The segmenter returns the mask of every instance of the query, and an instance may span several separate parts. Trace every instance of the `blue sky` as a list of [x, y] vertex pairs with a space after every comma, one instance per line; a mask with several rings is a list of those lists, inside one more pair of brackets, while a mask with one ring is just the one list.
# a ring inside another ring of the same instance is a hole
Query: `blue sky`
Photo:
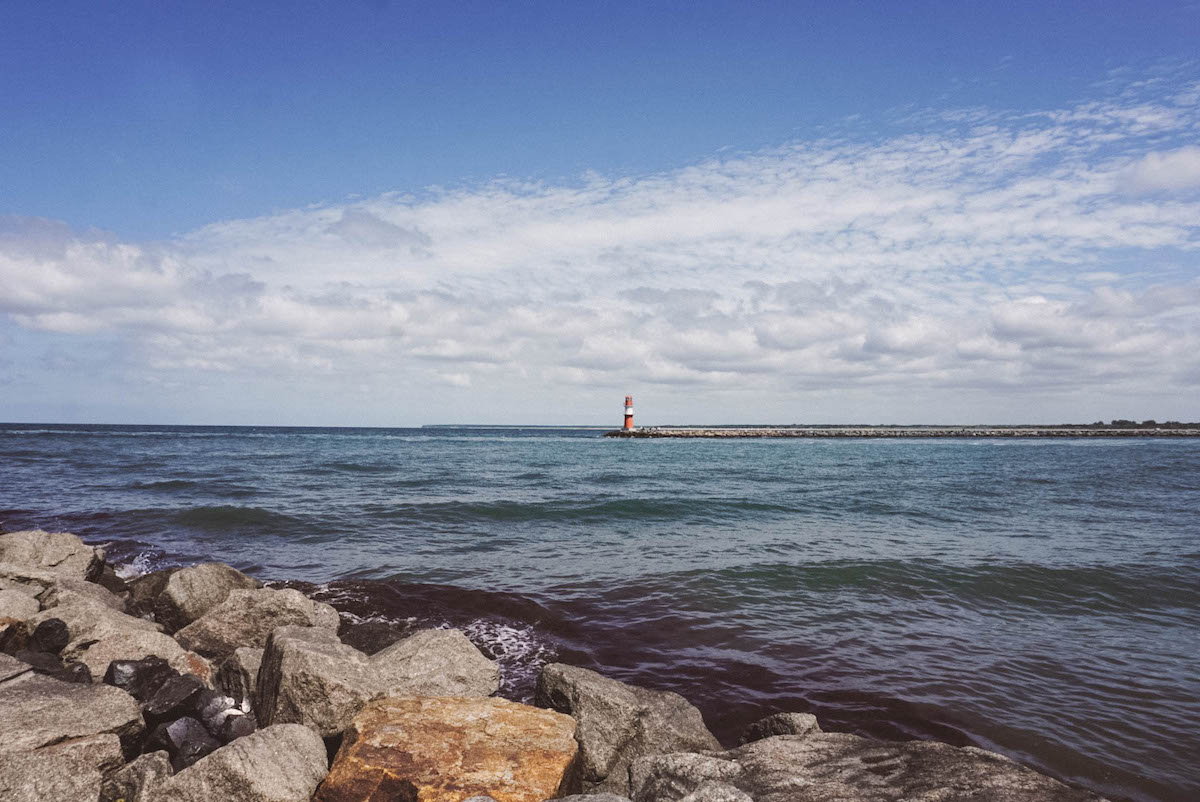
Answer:
[[1052, 420], [1124, 416], [1197, 418], [1198, 298], [1200, 3], [728, 3], [628, 4], [176, 3], [3, 4], [0, 17], [0, 377], [14, 391], [0, 401], [0, 419], [395, 425], [455, 421], [586, 423], [610, 418], [627, 391], [651, 421]]

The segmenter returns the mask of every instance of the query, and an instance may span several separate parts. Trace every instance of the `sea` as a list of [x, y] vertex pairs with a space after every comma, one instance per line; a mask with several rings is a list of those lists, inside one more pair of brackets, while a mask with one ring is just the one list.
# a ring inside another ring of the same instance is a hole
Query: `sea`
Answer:
[[222, 561], [266, 580], [301, 588], [340, 609], [345, 640], [368, 651], [420, 626], [458, 626], [503, 667], [503, 696], [528, 701], [541, 666], [554, 660], [585, 666], [624, 681], [680, 693], [698, 707], [721, 742], [734, 746], [744, 725], [776, 711], [812, 712], [824, 729], [888, 739], [932, 739], [995, 750], [1071, 784], [1120, 800], [1200, 800], [1200, 441], [1191, 439], [849, 439], [629, 440], [604, 438], [600, 429], [449, 428], [391, 429], [0, 424], [0, 528], [66, 530], [104, 547], [127, 575], [201, 561]]

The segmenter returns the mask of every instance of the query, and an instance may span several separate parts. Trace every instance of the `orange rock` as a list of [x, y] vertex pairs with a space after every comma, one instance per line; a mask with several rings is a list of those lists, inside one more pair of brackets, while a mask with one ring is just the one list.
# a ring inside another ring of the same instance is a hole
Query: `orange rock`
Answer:
[[428, 697], [390, 697], [370, 702], [356, 715], [345, 736], [330, 773], [315, 795], [314, 802], [365, 802], [377, 800], [410, 800], [414, 802], [461, 802], [475, 795], [487, 795], [500, 802], [538, 802], [577, 791], [575, 721], [569, 716], [496, 698]]

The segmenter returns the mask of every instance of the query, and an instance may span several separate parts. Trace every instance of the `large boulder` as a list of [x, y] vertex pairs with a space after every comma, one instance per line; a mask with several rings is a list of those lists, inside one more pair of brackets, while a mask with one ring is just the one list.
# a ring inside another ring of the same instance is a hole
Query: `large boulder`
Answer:
[[344, 730], [358, 711], [369, 701], [381, 694], [380, 679], [366, 655], [341, 643], [333, 632], [319, 628], [290, 626], [277, 629], [268, 640], [259, 672], [253, 706], [262, 724], [297, 723], [308, 726], [323, 736], [332, 736]]
[[184, 568], [169, 575], [162, 592], [157, 596], [154, 606], [156, 620], [170, 631], [175, 631], [188, 625], [225, 600], [232, 589], [257, 589], [262, 587], [262, 583], [225, 564], [217, 563], [205, 563]]
[[0, 687], [4, 682], [27, 673], [31, 670], [31, 666], [4, 653], [0, 653]]
[[310, 600], [295, 589], [236, 589], [230, 591], [225, 599], [198, 619], [175, 633], [175, 638], [181, 645], [206, 657], [223, 660], [239, 647], [264, 647], [272, 631], [278, 627], [292, 625], [316, 627], [336, 632], [339, 622], [337, 612], [328, 605]]
[[100, 684], [92, 685], [68, 683], [34, 673], [25, 673], [0, 683], [0, 730], [4, 735], [0, 740], [0, 752], [27, 751], [73, 739], [108, 733], [117, 734], [127, 754], [134, 748], [143, 730], [143, 721], [137, 702], [123, 690]]
[[152, 799], [175, 802], [307, 802], [327, 772], [327, 753], [322, 739], [305, 726], [284, 724], [262, 730], [232, 742], [164, 781]]
[[418, 697], [391, 697], [370, 702], [355, 718], [346, 733], [331, 770], [314, 799], [318, 802], [347, 802], [371, 799], [419, 799], [423, 802], [456, 802], [480, 794], [505, 802], [540, 802], [577, 790], [575, 767], [578, 747], [574, 739], [575, 723], [569, 716], [496, 698]]
[[820, 731], [816, 717], [811, 714], [786, 712], [771, 715], [753, 723], [745, 729], [739, 739], [739, 745], [779, 735], [802, 735]]
[[23, 620], [36, 614], [41, 609], [38, 600], [30, 594], [14, 589], [0, 590], [0, 618], [8, 618], [16, 620]]
[[722, 747], [705, 725], [699, 711], [678, 694], [651, 690], [625, 684], [585, 669], [561, 664], [549, 664], [543, 668], [537, 684], [536, 703], [575, 717], [578, 723], [576, 735], [580, 748], [582, 786], [585, 792], [607, 792], [630, 796], [629, 767], [634, 760], [649, 755], [705, 750], [718, 750]]
[[125, 764], [122, 745], [118, 736], [112, 733], [104, 733], [80, 738], [72, 739], [44, 747], [36, 751], [40, 754], [66, 755], [79, 763], [97, 769], [102, 776], [109, 776]]
[[58, 577], [53, 572], [20, 564], [0, 561], [0, 590], [14, 590], [25, 594], [41, 602], [58, 581]]
[[498, 690], [500, 679], [499, 665], [484, 656], [461, 631], [453, 629], [428, 629], [419, 631], [372, 655], [369, 660], [382, 677], [389, 695], [431, 696], [490, 696]]
[[78, 755], [64, 754], [44, 754], [40, 752], [18, 752], [14, 753], [0, 753], [0, 798], [6, 802], [77, 802], [91, 802], [99, 797], [102, 779], [100, 771]]
[[54, 533], [39, 530], [29, 530], [0, 535], [0, 562], [11, 563], [46, 571], [61, 577], [83, 580], [95, 580], [101, 572], [104, 564], [104, 553], [102, 549], [88, 546], [74, 534], [60, 532]]
[[264, 649], [249, 647], [238, 647], [219, 667], [214, 682], [215, 686], [239, 702], [253, 698], [260, 668], [264, 654]]
[[59, 579], [54, 586], [48, 589], [42, 600], [43, 610], [78, 601], [98, 603], [122, 613], [126, 612], [125, 601], [119, 596], [93, 582], [64, 577]]
[[141, 755], [137, 758], [105, 779], [100, 789], [100, 802], [152, 802], [160, 787], [173, 773], [168, 754], [164, 751], [157, 751]]
[[974, 802], [1096, 802], [1097, 796], [1070, 788], [999, 755], [972, 747], [960, 748], [930, 741], [882, 742], [847, 734], [812, 731], [808, 734], [769, 737], [732, 750], [648, 756], [635, 761], [630, 771], [635, 802], [716, 802], [720, 800], [745, 800], [749, 802], [939, 802], [970, 799]]
[[314, 628], [286, 627], [275, 630], [267, 644], [258, 676], [254, 707], [263, 724], [290, 722], [308, 725], [326, 737], [343, 731], [366, 702], [382, 696], [447, 696], [470, 697], [488, 696], [498, 688], [499, 672], [496, 662], [487, 659], [462, 633], [455, 630], [429, 630], [420, 632], [370, 657], [340, 642], [331, 631]]
[[182, 569], [176, 566], [155, 571], [132, 578], [125, 583], [130, 595], [129, 600], [130, 608], [138, 615], [154, 614], [157, 598], [165, 589], [170, 576]]

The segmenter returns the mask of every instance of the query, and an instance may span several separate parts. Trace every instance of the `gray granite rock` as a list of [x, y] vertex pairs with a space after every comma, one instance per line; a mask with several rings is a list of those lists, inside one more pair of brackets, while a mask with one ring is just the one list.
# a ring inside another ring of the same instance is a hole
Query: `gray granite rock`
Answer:
[[0, 590], [14, 590], [25, 594], [38, 600], [40, 606], [41, 601], [56, 584], [58, 577], [50, 571], [21, 564], [0, 561]]
[[585, 669], [559, 664], [550, 664], [544, 667], [538, 681], [536, 696], [537, 704], [568, 714], [577, 720], [576, 738], [579, 744], [582, 786], [585, 792], [609, 792], [625, 795], [630, 793], [629, 767], [633, 761], [644, 756], [722, 748], [706, 727], [699, 711], [679, 695], [627, 685]]
[[0, 562], [11, 563], [49, 572], [57, 576], [81, 580], [96, 579], [104, 566], [104, 553], [102, 549], [87, 546], [81, 539], [70, 533], [53, 533], [40, 530], [28, 530], [0, 535]]
[[639, 758], [630, 768], [634, 802], [827, 802], [940, 802], [969, 799], [973, 802], [1095, 802], [1099, 797], [1069, 787], [996, 754], [970, 747], [960, 748], [930, 741], [882, 742], [847, 734], [811, 732], [807, 734], [768, 737], [728, 751], [669, 754]]
[[108, 776], [125, 765], [121, 742], [119, 737], [112, 732], [72, 739], [38, 749], [38, 754], [52, 754], [63, 755], [99, 771], [102, 777]]
[[312, 601], [295, 589], [264, 589], [251, 590], [232, 589], [225, 600], [211, 609], [198, 619], [175, 633], [175, 638], [183, 647], [210, 658], [223, 660], [240, 647], [264, 647], [272, 631], [278, 627], [294, 625], [316, 627], [336, 632], [338, 622], [337, 613], [328, 605]]
[[161, 786], [173, 773], [167, 751], [156, 751], [140, 756], [105, 779], [102, 784], [100, 792], [100, 802], [152, 802]]
[[131, 610], [139, 615], [153, 614], [157, 598], [165, 588], [171, 575], [181, 569], [177, 567], [171, 567], [141, 575], [128, 580], [126, 584], [130, 594], [129, 603]]
[[230, 743], [164, 781], [153, 799], [175, 802], [308, 802], [327, 771], [327, 754], [323, 740], [309, 728], [294, 724], [281, 724], [264, 729]]
[[185, 627], [225, 600], [231, 590], [239, 589], [250, 590], [261, 588], [262, 583], [225, 564], [217, 563], [205, 563], [184, 568], [171, 574], [155, 600], [154, 608], [156, 620], [171, 632]]
[[239, 647], [219, 666], [214, 683], [216, 687], [233, 698], [239, 703], [253, 698], [260, 668], [264, 654], [264, 649], [249, 647]]
[[123, 690], [100, 684], [91, 685], [68, 683], [33, 673], [26, 673], [0, 684], [0, 731], [5, 734], [0, 740], [0, 753], [27, 751], [73, 739], [108, 733], [117, 735], [127, 753], [134, 746], [143, 730], [143, 721], [137, 702]]
[[41, 609], [38, 600], [30, 594], [14, 589], [0, 590], [0, 618], [8, 618], [18, 620], [23, 620], [36, 614]]
[[391, 695], [487, 697], [499, 689], [500, 675], [498, 663], [484, 656], [461, 631], [452, 629], [429, 629], [419, 631], [372, 655], [368, 660], [381, 677], [384, 692]]
[[29, 672], [31, 668], [29, 665], [7, 654], [0, 653], [0, 684]]
[[126, 612], [125, 600], [93, 582], [64, 577], [58, 580], [54, 586], [48, 589], [42, 600], [42, 609], [48, 609], [78, 601], [84, 601], [98, 603], [122, 613]]
[[102, 780], [100, 771], [78, 756], [59, 754], [44, 754], [40, 752], [18, 752], [14, 753], [0, 753], [0, 800], [10, 802], [91, 802], [98, 799]]
[[821, 732], [816, 717], [811, 714], [785, 712], [772, 715], [764, 718], [748, 726], [740, 736], [739, 745], [778, 735], [803, 735], [812, 732]]

